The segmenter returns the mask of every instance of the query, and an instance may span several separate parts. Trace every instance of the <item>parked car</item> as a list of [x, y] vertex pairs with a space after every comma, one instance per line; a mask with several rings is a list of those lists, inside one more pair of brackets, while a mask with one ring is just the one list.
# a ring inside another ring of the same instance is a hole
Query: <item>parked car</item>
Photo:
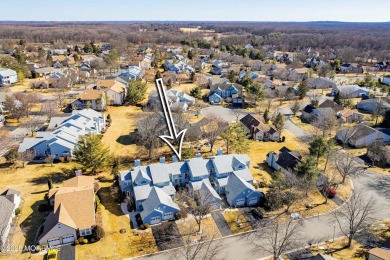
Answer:
[[335, 191], [336, 190], [328, 186], [324, 186], [322, 189], [322, 191], [323, 195], [328, 197], [329, 198], [334, 198], [336, 196], [337, 192]]
[[58, 258], [58, 250], [54, 248], [50, 248], [52, 249], [49, 249], [47, 256], [47, 260], [57, 260]]

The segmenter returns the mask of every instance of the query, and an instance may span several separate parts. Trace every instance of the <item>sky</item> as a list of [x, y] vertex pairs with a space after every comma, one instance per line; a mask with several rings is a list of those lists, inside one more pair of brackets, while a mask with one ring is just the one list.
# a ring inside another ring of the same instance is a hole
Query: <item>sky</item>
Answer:
[[299, 22], [310, 21], [333, 21], [356, 22], [390, 22], [390, 0], [384, 0], [191, 0], [104, 0], [1, 0], [1, 10], [0, 20], [23, 21], [295, 21]]

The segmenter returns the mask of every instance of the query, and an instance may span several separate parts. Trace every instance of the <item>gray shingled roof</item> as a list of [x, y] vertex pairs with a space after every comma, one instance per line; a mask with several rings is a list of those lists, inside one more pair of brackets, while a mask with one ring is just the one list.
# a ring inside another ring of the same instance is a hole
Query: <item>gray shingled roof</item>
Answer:
[[144, 185], [140, 186], [135, 186], [133, 187], [134, 191], [134, 196], [136, 201], [141, 201], [147, 199], [149, 195], [152, 188], [151, 186], [147, 185]]
[[247, 163], [249, 163], [249, 159], [247, 155], [241, 155], [236, 154], [232, 155], [221, 155], [213, 157], [212, 159], [214, 162], [215, 167], [217, 168], [218, 172], [223, 173], [233, 172], [236, 168], [236, 167], [243, 166], [243, 168], [247, 168]]
[[148, 166], [149, 171], [154, 184], [156, 184], [170, 181], [169, 176], [167, 170], [167, 165], [162, 163], [157, 163], [159, 164], [155, 164]]
[[247, 182], [238, 176], [234, 173], [230, 175], [229, 176], [227, 182], [226, 189], [225, 187], [227, 200], [230, 204], [234, 198], [235, 198], [244, 191], [244, 190], [249, 189], [253, 191], [257, 190], [251, 185]]
[[192, 158], [194, 159], [190, 159], [186, 160], [188, 166], [190, 170], [193, 177], [196, 177], [203, 176], [209, 173], [211, 166], [210, 160], [206, 160], [202, 158]]
[[157, 187], [152, 187], [149, 196], [142, 204], [144, 210], [140, 213], [142, 218], [143, 219], [150, 215], [153, 211], [158, 210], [157, 207], [161, 205], [161, 204], [180, 210], [178, 205], [172, 201], [171, 197], [161, 189]]
[[5, 196], [0, 196], [0, 237], [2, 236], [4, 231], [8, 224], [10, 219], [11, 219], [14, 212], [14, 204]]
[[207, 196], [206, 199], [208, 196], [212, 196], [214, 198], [221, 200], [220, 196], [218, 194], [207, 179], [207, 181], [202, 181], [201, 189], [204, 193], [205, 191], [205, 196]]

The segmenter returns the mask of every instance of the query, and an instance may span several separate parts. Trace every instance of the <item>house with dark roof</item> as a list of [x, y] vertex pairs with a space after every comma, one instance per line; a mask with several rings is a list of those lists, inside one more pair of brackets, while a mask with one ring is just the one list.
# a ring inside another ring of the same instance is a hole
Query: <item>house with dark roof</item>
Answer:
[[344, 107], [331, 100], [327, 99], [318, 106], [320, 108], [332, 108], [336, 113], [340, 111], [344, 110]]
[[241, 124], [244, 128], [248, 135], [250, 135], [253, 140], [272, 141], [279, 141], [280, 137], [280, 133], [271, 125], [268, 125], [264, 123], [264, 119], [261, 115], [255, 114], [247, 114], [247, 115], [243, 117], [240, 121]]
[[361, 148], [369, 146], [376, 140], [381, 140], [385, 142], [390, 142], [390, 135], [386, 133], [385, 129], [381, 129], [381, 131], [363, 124], [360, 124], [353, 127], [347, 128], [340, 130], [336, 133], [336, 140], [342, 143], [344, 143], [356, 148]]
[[390, 99], [388, 98], [378, 97], [380, 98], [372, 98], [364, 100], [362, 100], [356, 105], [358, 110], [366, 113], [370, 113], [371, 114], [376, 112], [385, 113], [386, 111], [390, 111]]
[[301, 118], [306, 121], [311, 121], [313, 119], [313, 115], [312, 112], [314, 111], [315, 107], [311, 105], [306, 105], [301, 112]]
[[279, 150], [279, 153], [274, 152], [272, 151], [268, 153], [265, 160], [268, 165], [275, 170], [278, 171], [280, 170], [285, 173], [288, 174], [294, 173], [296, 165], [301, 162], [302, 157], [301, 156], [298, 152], [294, 151], [291, 150], [286, 147], [284, 147]]
[[5, 191], [0, 195], [0, 246], [5, 245], [12, 225], [12, 220], [15, 216], [15, 210], [19, 207], [21, 200], [20, 196], [20, 192], [12, 189], [9, 189]]

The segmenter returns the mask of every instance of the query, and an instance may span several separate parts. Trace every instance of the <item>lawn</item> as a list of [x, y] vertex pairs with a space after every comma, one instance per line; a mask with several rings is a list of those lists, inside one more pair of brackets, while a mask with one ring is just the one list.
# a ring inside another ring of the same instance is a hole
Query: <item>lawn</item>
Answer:
[[[54, 187], [58, 186], [64, 180], [68, 178], [76, 165], [75, 163], [55, 164], [52, 168], [50, 165], [42, 164], [28, 164], [25, 168], [21, 168], [20, 164], [8, 166], [2, 157], [0, 160], [0, 192], [2, 192], [9, 188], [12, 188], [20, 191], [22, 200], [21, 213], [16, 222], [14, 228], [11, 229], [9, 238], [12, 245], [30, 245], [33, 243], [37, 229], [44, 222], [44, 218], [47, 216], [48, 212], [39, 212], [38, 207], [42, 204], [46, 204], [45, 195], [48, 190], [47, 179], [49, 176], [52, 178]], [[20, 252], [11, 252], [6, 254], [8, 258], [12, 257], [23, 258], [20, 254]], [[24, 254], [25, 258], [30, 254]], [[33, 258], [39, 257], [36, 254]]]
[[[249, 231], [252, 229], [249, 223], [239, 210], [235, 209], [236, 210], [225, 210], [225, 212], [223, 212], [223, 215], [229, 226], [229, 227], [233, 233], [234, 234], [236, 234], [244, 232]], [[243, 224], [240, 226], [238, 226], [237, 221], [238, 220]]]
[[250, 148], [247, 154], [251, 160], [251, 167], [250, 169], [254, 179], [260, 182], [265, 182], [269, 183], [271, 179], [271, 175], [273, 171], [265, 162], [267, 154], [272, 151], [277, 152], [284, 146], [285, 146], [291, 150], [295, 150], [300, 152], [304, 156], [307, 151], [307, 145], [302, 142], [288, 131], [284, 130], [281, 135], [286, 137], [286, 142], [270, 142], [254, 141], [250, 141]]
[[295, 116], [291, 116], [291, 120], [293, 123], [307, 132], [311, 134], [316, 135], [320, 132], [320, 130], [314, 126], [310, 124], [303, 122], [302, 121], [299, 117]]
[[[112, 176], [107, 173], [102, 173], [99, 177], [100, 181], [99, 185], [101, 186], [98, 195], [101, 201], [101, 209], [98, 215], [97, 221], [101, 222], [106, 234], [103, 239], [96, 243], [81, 245], [76, 246], [76, 253], [79, 259], [112, 259], [114, 252], [114, 242], [116, 255], [119, 259], [127, 257], [132, 257], [158, 251], [150, 228], [144, 231], [131, 230], [129, 218], [123, 214], [118, 203], [111, 194], [116, 190], [112, 188]], [[121, 234], [120, 230], [125, 230], [125, 233]]]
[[315, 255], [316, 255], [320, 253], [325, 254], [331, 255], [333, 257], [337, 259], [354, 260], [361, 260], [365, 259], [364, 254], [367, 250], [359, 243], [357, 241], [353, 240], [352, 245], [350, 248], [344, 248], [347, 243], [347, 239], [343, 237], [343, 239], [336, 240], [333, 242], [328, 241], [330, 242], [323, 244], [319, 246], [314, 246], [309, 250]]
[[[186, 218], [180, 219], [176, 221], [176, 223], [183, 238], [184, 244], [188, 239], [188, 235], [190, 234], [194, 234], [189, 238], [192, 240], [200, 240], [201, 238], [200, 234], [196, 234], [197, 229], [198, 231], [198, 226], [193, 216], [189, 215]], [[203, 239], [212, 239], [219, 238], [222, 236], [221, 235], [218, 228], [215, 223], [214, 219], [213, 219], [210, 214], [208, 217], [202, 220], [201, 225], [201, 234], [206, 237]]]

